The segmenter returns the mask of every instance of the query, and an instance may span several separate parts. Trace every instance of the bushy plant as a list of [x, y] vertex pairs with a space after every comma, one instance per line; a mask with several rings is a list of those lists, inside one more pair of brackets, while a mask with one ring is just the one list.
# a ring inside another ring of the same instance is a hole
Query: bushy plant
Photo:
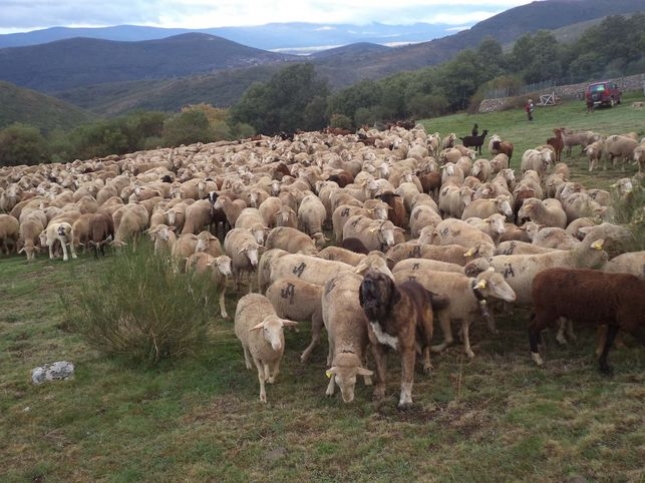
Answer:
[[163, 360], [195, 354], [205, 339], [208, 322], [217, 313], [214, 307], [217, 297], [211, 292], [207, 278], [177, 272], [167, 259], [154, 255], [148, 244], [138, 245], [136, 251], [127, 247], [113, 257], [107, 259], [98, 275], [84, 284], [77, 286], [72, 294], [62, 297], [67, 325], [82, 335], [90, 345], [107, 355], [118, 356], [139, 363], [154, 365]]

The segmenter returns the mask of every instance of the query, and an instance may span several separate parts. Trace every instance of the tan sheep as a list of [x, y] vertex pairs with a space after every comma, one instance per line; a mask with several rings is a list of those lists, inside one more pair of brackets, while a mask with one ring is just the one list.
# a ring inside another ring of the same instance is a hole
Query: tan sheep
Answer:
[[527, 219], [540, 225], [547, 227], [551, 227], [566, 228], [567, 224], [567, 216], [559, 200], [551, 198], [543, 200], [536, 198], [528, 198], [523, 201], [522, 206], [518, 212], [518, 221], [522, 222]]
[[336, 384], [340, 388], [343, 401], [348, 404], [354, 400], [355, 385], [358, 376], [363, 376], [366, 385], [371, 385], [372, 372], [366, 368], [366, 350], [369, 342], [367, 328], [367, 321], [363, 310], [359, 302], [358, 292], [363, 277], [353, 273], [345, 272], [331, 277], [325, 285], [322, 298], [322, 313], [324, 324], [328, 334], [329, 352], [327, 363], [330, 367], [326, 372], [329, 382], [326, 391], [326, 396], [333, 396]]
[[40, 220], [36, 218], [28, 218], [20, 224], [20, 238], [23, 242], [23, 246], [18, 253], [24, 252], [26, 255], [27, 261], [31, 261], [35, 259], [35, 254], [39, 249], [40, 238], [39, 237], [40, 233], [44, 230], [44, 226]]
[[258, 291], [263, 294], [271, 283], [271, 263], [274, 258], [278, 258], [289, 253], [289, 252], [281, 249], [276, 248], [272, 249], [268, 249], [262, 253], [259, 261], [257, 270], [258, 280]]
[[334, 261], [339, 261], [356, 267], [366, 256], [365, 254], [357, 253], [348, 249], [336, 246], [329, 246], [317, 252], [316, 256], [322, 259]]
[[290, 253], [316, 254], [318, 252], [314, 240], [308, 235], [302, 232], [296, 228], [281, 226], [272, 229], [268, 234], [265, 245], [267, 249], [280, 248]]
[[228, 316], [225, 305], [226, 280], [232, 275], [231, 266], [231, 260], [229, 256], [225, 255], [221, 255], [216, 257], [204, 252], [195, 252], [186, 259], [186, 272], [193, 271], [200, 274], [208, 273], [214, 291], [219, 289], [219, 298], [220, 314], [222, 318], [228, 318]]
[[239, 292], [241, 288], [241, 279], [243, 274], [248, 272], [248, 287], [249, 293], [252, 292], [253, 284], [253, 278], [250, 274], [257, 268], [261, 247], [256, 241], [252, 233], [248, 230], [241, 228], [234, 228], [227, 233], [224, 242], [224, 249], [226, 253], [232, 260], [232, 270], [237, 291]]
[[9, 214], [0, 214], [0, 242], [4, 253], [8, 256], [11, 252], [11, 248], [15, 250], [17, 245], [20, 234], [20, 224], [17, 218]]
[[290, 277], [276, 280], [267, 289], [265, 294], [272, 304], [278, 316], [296, 321], [311, 320], [311, 342], [301, 355], [301, 361], [306, 363], [314, 347], [318, 344], [323, 325], [322, 310], [322, 302], [323, 286], [309, 283], [299, 279]]
[[278, 376], [280, 363], [284, 354], [285, 344], [283, 326], [297, 326], [297, 322], [284, 319], [277, 316], [271, 303], [265, 296], [258, 294], [247, 294], [238, 301], [235, 314], [234, 331], [243, 348], [246, 368], [252, 369], [252, 360], [257, 369], [260, 386], [260, 402], [267, 403], [265, 383], [273, 384]]

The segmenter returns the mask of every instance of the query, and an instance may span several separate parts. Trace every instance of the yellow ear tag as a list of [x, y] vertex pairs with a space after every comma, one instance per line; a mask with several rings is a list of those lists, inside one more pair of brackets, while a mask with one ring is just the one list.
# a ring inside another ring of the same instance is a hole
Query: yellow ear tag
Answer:
[[487, 285], [487, 281], [486, 280], [482, 280], [478, 283], [477, 287], [480, 289], [485, 289]]
[[332, 375], [331, 371], [327, 370], [325, 373], [328, 378], [331, 378], [332, 376]]

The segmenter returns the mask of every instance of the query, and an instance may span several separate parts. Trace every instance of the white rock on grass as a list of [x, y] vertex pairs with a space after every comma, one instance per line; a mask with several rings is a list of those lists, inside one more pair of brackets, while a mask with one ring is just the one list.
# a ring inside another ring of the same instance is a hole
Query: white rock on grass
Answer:
[[43, 366], [32, 369], [31, 374], [32, 382], [35, 384], [41, 384], [46, 381], [60, 380], [70, 378], [74, 373], [74, 364], [67, 361], [58, 361], [51, 364], [46, 364]]

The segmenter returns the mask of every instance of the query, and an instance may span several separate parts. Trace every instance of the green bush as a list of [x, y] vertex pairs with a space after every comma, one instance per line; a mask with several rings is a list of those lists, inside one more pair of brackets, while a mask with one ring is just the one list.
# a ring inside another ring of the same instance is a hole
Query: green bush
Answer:
[[65, 325], [80, 333], [90, 345], [107, 355], [120, 356], [133, 362], [154, 365], [161, 361], [195, 354], [205, 340], [208, 322], [217, 311], [214, 306], [217, 300], [216, 294], [209, 294], [210, 286], [207, 279], [176, 272], [168, 260], [154, 255], [149, 244], [140, 244], [135, 251], [127, 247], [115, 256], [106, 259], [100, 273], [87, 283], [77, 287], [75, 292], [62, 298], [66, 318]]

